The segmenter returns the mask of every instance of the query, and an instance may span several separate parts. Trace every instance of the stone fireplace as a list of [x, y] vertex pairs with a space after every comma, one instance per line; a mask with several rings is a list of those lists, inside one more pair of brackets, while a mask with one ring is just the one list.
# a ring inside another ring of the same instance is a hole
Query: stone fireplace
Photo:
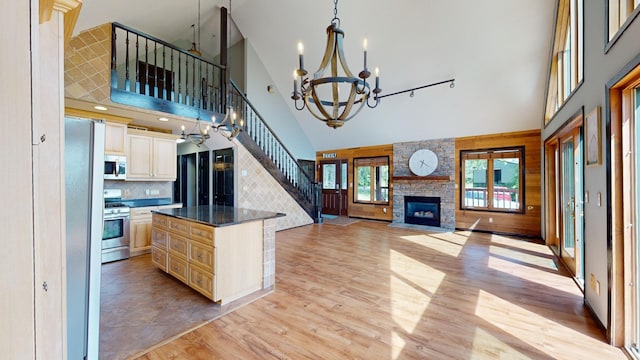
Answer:
[[[453, 138], [400, 143], [393, 144], [394, 149], [393, 166], [393, 224], [408, 224], [437, 227], [449, 230], [455, 229], [455, 142]], [[434, 151], [438, 157], [438, 164], [436, 170], [430, 176], [422, 177], [416, 177], [409, 171], [408, 160], [415, 151], [425, 148]], [[415, 201], [416, 197], [423, 200]], [[426, 205], [424, 199], [428, 200]], [[438, 205], [428, 204], [430, 202]], [[440, 199], [438, 203], [435, 199]]]
[[404, 222], [408, 224], [423, 225], [438, 227], [440, 227], [440, 197], [407, 196], [404, 196]]

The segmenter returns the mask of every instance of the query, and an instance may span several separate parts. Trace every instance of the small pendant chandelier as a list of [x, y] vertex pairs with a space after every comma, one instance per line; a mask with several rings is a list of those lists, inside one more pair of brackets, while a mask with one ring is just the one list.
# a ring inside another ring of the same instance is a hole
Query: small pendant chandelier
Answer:
[[176, 143], [181, 144], [179, 143], [189, 142], [197, 145], [198, 147], [211, 137], [209, 133], [210, 127], [209, 125], [203, 126], [202, 122], [199, 115], [194, 126], [190, 133], [185, 133], [185, 127], [183, 124], [181, 127], [182, 132], [180, 138], [176, 139]]
[[[191, 27], [193, 30], [193, 38], [192, 47], [187, 51], [194, 55], [200, 57], [202, 57], [202, 53], [197, 49], [196, 44], [196, 29], [195, 24], [192, 24]], [[198, 0], [198, 7], [197, 22], [198, 26], [197, 31], [197, 37], [198, 47], [200, 44], [200, 0]]]
[[[318, 70], [314, 73], [312, 80], [307, 77], [308, 72], [304, 69], [303, 50], [302, 42], [298, 44], [299, 56], [299, 68], [294, 71], [294, 89], [291, 97], [297, 110], [301, 110], [306, 107], [313, 116], [324, 122], [330, 127], [337, 128], [342, 126], [362, 109], [365, 104], [371, 108], [376, 107], [380, 102], [379, 72], [376, 67], [375, 89], [371, 89], [367, 80], [371, 74], [367, 68], [367, 39], [364, 40], [364, 63], [363, 70], [355, 77], [347, 65], [343, 49], [344, 32], [340, 28], [340, 20], [337, 16], [337, 6], [338, 0], [334, 0], [334, 17], [327, 29], [327, 43], [324, 56]], [[300, 104], [297, 100], [302, 100]]]

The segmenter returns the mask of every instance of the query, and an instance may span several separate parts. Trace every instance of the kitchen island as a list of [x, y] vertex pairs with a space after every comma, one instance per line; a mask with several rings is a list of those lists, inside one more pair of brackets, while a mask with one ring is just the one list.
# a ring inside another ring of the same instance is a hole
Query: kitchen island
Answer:
[[159, 268], [168, 273], [211, 300], [221, 304], [225, 304], [260, 290], [272, 288], [275, 284], [275, 219], [285, 215], [280, 213], [214, 205], [157, 210], [152, 212], [152, 261]]

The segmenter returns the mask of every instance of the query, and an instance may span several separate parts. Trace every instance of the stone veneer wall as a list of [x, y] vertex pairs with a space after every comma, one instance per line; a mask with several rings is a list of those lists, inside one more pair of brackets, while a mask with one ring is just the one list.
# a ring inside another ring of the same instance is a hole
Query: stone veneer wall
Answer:
[[435, 152], [438, 157], [438, 165], [436, 169], [431, 175], [450, 176], [450, 181], [434, 180], [393, 180], [393, 223], [404, 223], [404, 196], [436, 196], [441, 198], [441, 227], [445, 229], [455, 229], [455, 142], [453, 138], [440, 139], [398, 143], [393, 144], [393, 176], [413, 176], [408, 165], [410, 156], [417, 150], [426, 148]]
[[263, 289], [266, 289], [275, 286], [275, 270], [276, 266], [275, 245], [275, 236], [277, 219], [268, 219], [264, 221], [264, 228], [263, 251], [264, 255], [263, 268]]
[[238, 167], [235, 172], [237, 179], [237, 207], [244, 208], [285, 213], [286, 216], [275, 219], [276, 225], [276, 231], [312, 224], [313, 220], [265, 169], [242, 145], [234, 141], [237, 145], [235, 155], [238, 157], [236, 163]]

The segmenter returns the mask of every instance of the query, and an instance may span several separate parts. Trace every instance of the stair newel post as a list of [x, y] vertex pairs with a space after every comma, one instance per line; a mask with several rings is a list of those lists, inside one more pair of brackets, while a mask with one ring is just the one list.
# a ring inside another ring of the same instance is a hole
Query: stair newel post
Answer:
[[321, 203], [321, 184], [319, 183], [315, 183], [313, 184], [314, 192], [314, 200], [315, 198], [314, 204], [315, 210], [314, 212], [316, 215], [314, 222], [319, 224], [323, 222], [322, 220], [321, 211], [322, 210]]
[[[230, 87], [228, 85], [228, 81], [230, 77], [228, 65], [228, 55], [227, 51], [228, 43], [228, 12], [226, 7], [221, 7], [220, 12], [221, 19], [220, 24], [220, 64], [224, 67], [224, 71], [222, 71], [221, 82], [220, 86], [222, 94], [227, 94], [227, 93], [231, 91]], [[222, 110], [227, 109], [227, 99], [225, 95], [222, 100]]]

